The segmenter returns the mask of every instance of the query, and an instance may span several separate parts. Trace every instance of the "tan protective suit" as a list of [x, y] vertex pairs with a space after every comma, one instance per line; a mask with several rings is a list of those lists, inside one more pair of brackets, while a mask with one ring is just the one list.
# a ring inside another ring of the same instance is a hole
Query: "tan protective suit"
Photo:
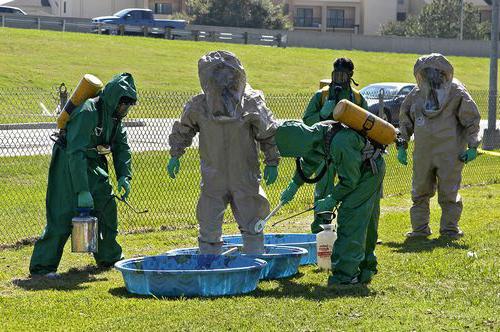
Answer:
[[[248, 253], [262, 253], [264, 249], [263, 234], [254, 232], [255, 223], [269, 214], [270, 208], [264, 191], [260, 186], [261, 176], [258, 151], [258, 145], [265, 155], [265, 165], [278, 166], [279, 155], [274, 138], [277, 125], [270, 110], [266, 106], [263, 93], [252, 89], [246, 82], [246, 75], [243, 67], [234, 54], [224, 51], [209, 52], [198, 61], [199, 77], [203, 93], [194, 97], [186, 104], [180, 121], [174, 123], [173, 130], [169, 137], [170, 153], [172, 157], [180, 157], [191, 144], [194, 136], [199, 133], [201, 168], [201, 193], [197, 208], [197, 216], [199, 223], [199, 246], [202, 253], [220, 254], [222, 243], [222, 227], [224, 211], [230, 205], [241, 232], [244, 246], [243, 250]], [[230, 81], [234, 82], [225, 89], [220, 87]]]
[[[461, 182], [461, 174], [464, 164], [459, 159], [459, 155], [466, 150], [467, 145], [471, 148], [476, 148], [479, 144], [480, 115], [477, 106], [463, 84], [457, 80], [453, 78], [453, 67], [445, 57], [440, 54], [432, 54], [418, 58], [414, 68], [414, 74], [418, 84], [406, 98], [403, 103], [400, 110], [400, 130], [403, 139], [407, 142], [414, 133], [415, 146], [413, 156], [413, 171], [412, 194], [413, 205], [410, 211], [411, 222], [413, 230], [412, 235], [429, 235], [431, 231], [429, 225], [430, 215], [429, 200], [435, 193], [437, 185], [438, 195], [438, 201], [442, 210], [440, 225], [440, 231], [441, 235], [457, 236], [462, 234], [458, 226], [463, 206], [461, 198], [458, 192]], [[436, 93], [438, 104], [432, 109], [429, 104], [431, 86], [425, 79], [423, 74], [425, 68], [436, 68], [443, 72], [444, 83]]]

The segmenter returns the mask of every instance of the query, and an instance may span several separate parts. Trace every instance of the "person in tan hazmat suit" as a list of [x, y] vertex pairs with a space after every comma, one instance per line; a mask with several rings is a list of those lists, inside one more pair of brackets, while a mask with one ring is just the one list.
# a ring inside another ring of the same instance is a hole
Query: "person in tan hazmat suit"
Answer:
[[402, 164], [407, 165], [407, 156], [406, 151], [410, 138], [414, 133], [413, 171], [412, 194], [413, 205], [410, 212], [412, 231], [407, 233], [408, 237], [428, 236], [432, 233], [429, 225], [430, 215], [429, 200], [435, 193], [437, 187], [439, 204], [442, 210], [440, 225], [440, 235], [456, 238], [464, 235], [458, 225], [463, 207], [461, 198], [458, 192], [461, 182], [461, 174], [464, 164], [476, 158], [479, 142], [480, 116], [477, 106], [463, 84], [453, 77], [453, 66], [443, 55], [434, 53], [420, 57], [413, 66], [417, 85], [405, 99], [400, 110], [400, 137], [398, 145], [398, 159]]
[[214, 51], [202, 56], [198, 63], [198, 70], [202, 93], [194, 97], [186, 104], [180, 121], [175, 122], [169, 140], [171, 157], [167, 167], [170, 177], [175, 178], [180, 168], [180, 158], [191, 144], [195, 135], [199, 133], [199, 150], [201, 162], [201, 192], [197, 207], [197, 217], [199, 224], [199, 251], [204, 254], [219, 254], [223, 243], [221, 238], [224, 210], [230, 205], [242, 235], [244, 253], [264, 253], [264, 237], [262, 232], [258, 233], [254, 230], [255, 224], [269, 214], [270, 210], [266, 196], [260, 185], [261, 178], [258, 149], [259, 145], [265, 156], [264, 178], [268, 186], [276, 180], [278, 173], [279, 154], [274, 137], [278, 125], [275, 121], [271, 112], [266, 106], [263, 93], [253, 89], [246, 82], [245, 70], [237, 57], [232, 53], [225, 51]]

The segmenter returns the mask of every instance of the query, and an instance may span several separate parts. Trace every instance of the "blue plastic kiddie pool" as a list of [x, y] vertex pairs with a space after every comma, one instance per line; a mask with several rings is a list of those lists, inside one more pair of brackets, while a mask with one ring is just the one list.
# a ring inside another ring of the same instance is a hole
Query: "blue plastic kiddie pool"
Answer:
[[257, 286], [261, 272], [267, 265], [266, 261], [238, 255], [231, 256], [211, 255], [196, 255], [181, 254], [179, 255], [163, 255], [134, 258], [117, 262], [114, 267], [122, 272], [127, 290], [131, 293], [143, 295], [153, 295], [159, 297], [197, 296], [205, 297], [241, 294], [253, 291]]
[[[300, 262], [300, 265], [304, 265], [317, 264], [316, 234], [300, 233], [281, 233], [283, 234], [275, 233], [276, 234], [270, 233], [272, 234], [265, 234], [265, 244], [282, 245], [294, 247], [298, 247], [306, 249], [309, 253], [307, 255], [303, 256]], [[242, 240], [241, 235], [228, 235], [223, 237], [224, 244], [242, 244]]]
[[[265, 253], [256, 255], [242, 254], [241, 251], [242, 245], [228, 245], [223, 247], [223, 251], [230, 249], [230, 248], [235, 246], [239, 249], [235, 253], [229, 254], [240, 256], [263, 260], [267, 262], [267, 266], [261, 271], [260, 279], [277, 279], [291, 276], [297, 273], [298, 271], [299, 264], [302, 258], [308, 254], [306, 249], [298, 247], [279, 246], [271, 245], [265, 245]], [[165, 255], [199, 254], [199, 248], [183, 248], [169, 251]]]

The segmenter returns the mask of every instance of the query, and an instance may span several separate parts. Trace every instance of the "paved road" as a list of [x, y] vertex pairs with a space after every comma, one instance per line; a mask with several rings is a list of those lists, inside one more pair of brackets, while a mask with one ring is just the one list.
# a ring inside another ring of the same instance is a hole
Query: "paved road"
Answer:
[[[55, 129], [21, 129], [15, 130], [0, 130], [0, 156], [50, 155], [53, 143], [49, 137]], [[127, 128], [129, 138], [129, 142], [133, 151], [137, 152], [144, 151], [164, 151], [169, 149], [168, 140], [168, 136], [176, 119], [135, 119], [144, 122], [145, 126], [137, 127], [135, 126]], [[481, 120], [481, 136], [484, 130], [487, 126], [487, 120]], [[198, 136], [196, 136], [193, 143], [192, 147], [198, 147]], [[497, 121], [497, 128], [500, 127], [500, 121]]]

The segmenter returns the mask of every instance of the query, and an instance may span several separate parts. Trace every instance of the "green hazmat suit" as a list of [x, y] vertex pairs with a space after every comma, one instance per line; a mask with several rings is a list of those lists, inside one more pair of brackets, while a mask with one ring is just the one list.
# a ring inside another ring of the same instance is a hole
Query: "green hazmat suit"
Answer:
[[[365, 109], [369, 109], [367, 103], [363, 96], [356, 90], [352, 88], [347, 89], [343, 89], [336, 93], [331, 87], [326, 87], [317, 91], [311, 99], [303, 115], [302, 119], [305, 125], [311, 126], [321, 121], [330, 120], [334, 120], [330, 112], [330, 117], [322, 118], [320, 112], [327, 99], [335, 100], [335, 104], [343, 99], [347, 99]], [[327, 169], [325, 176], [316, 184], [314, 194], [314, 202], [324, 198], [332, 193], [335, 175], [333, 165]], [[321, 231], [320, 224], [330, 223], [321, 216], [316, 214], [315, 214], [313, 223], [311, 225], [311, 230], [313, 233], [317, 233]], [[321, 163], [320, 169], [324, 166]]]
[[[380, 210], [380, 203], [382, 184], [385, 173], [385, 163], [381, 155], [374, 159], [378, 172], [374, 174], [363, 153], [366, 145], [366, 139], [353, 130], [345, 127], [339, 130], [332, 138], [328, 152], [326, 141], [331, 125], [327, 122], [321, 122], [312, 126], [308, 126], [296, 121], [287, 121], [278, 128], [276, 134], [276, 141], [281, 157], [301, 157], [302, 170], [306, 176], [311, 176], [328, 157], [332, 159], [331, 168], [338, 178], [337, 185], [332, 185], [331, 197], [341, 205], [338, 207], [337, 228], [338, 237], [334, 245], [332, 257], [332, 274], [328, 283], [339, 284], [351, 283], [357, 281], [365, 283], [370, 281], [372, 276], [377, 272], [377, 260], [374, 252], [377, 239], [377, 233]], [[305, 183], [296, 171], [293, 181], [299, 185]], [[332, 184], [334, 179], [329, 179]]]
[[131, 74], [124, 73], [114, 77], [105, 87], [98, 98], [88, 100], [73, 111], [67, 125], [66, 144], [54, 143], [49, 171], [46, 198], [46, 212], [47, 224], [41, 237], [35, 244], [29, 269], [32, 275], [48, 274], [57, 270], [63, 251], [64, 246], [72, 231], [72, 218], [77, 215], [77, 193], [89, 190], [94, 200], [94, 208], [91, 214], [98, 218], [98, 251], [94, 256], [98, 266], [110, 266], [122, 258], [122, 249], [116, 240], [117, 232], [117, 208], [109, 178], [108, 165], [106, 157], [97, 153], [96, 146], [101, 145], [111, 145], [114, 167], [118, 179], [122, 177], [132, 178], [131, 167], [131, 151], [127, 141], [127, 133], [121, 121], [113, 117], [121, 97], [137, 100], [135, 85]]

